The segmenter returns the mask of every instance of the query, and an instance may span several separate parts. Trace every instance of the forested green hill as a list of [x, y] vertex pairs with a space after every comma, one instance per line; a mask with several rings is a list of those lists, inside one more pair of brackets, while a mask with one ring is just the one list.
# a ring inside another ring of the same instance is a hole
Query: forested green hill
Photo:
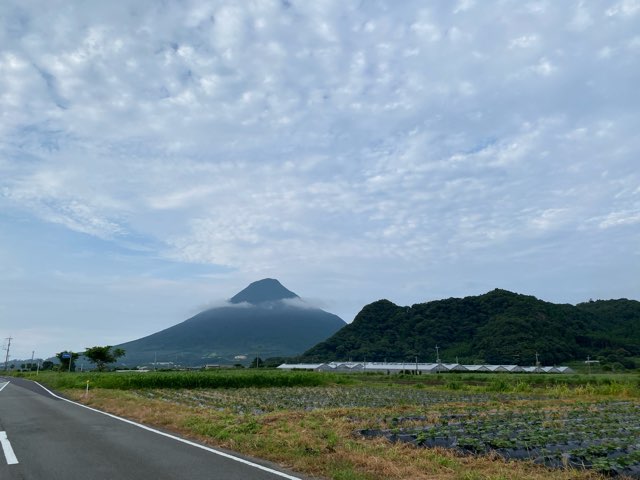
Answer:
[[482, 295], [433, 301], [402, 308], [387, 300], [380, 300], [364, 307], [351, 324], [347, 325], [327, 340], [308, 350], [299, 360], [312, 361], [346, 360], [371, 361], [404, 361], [417, 359], [422, 362], [436, 361], [436, 345], [443, 362], [509, 364], [533, 365], [537, 351], [541, 363], [548, 365], [574, 360], [599, 357], [605, 362], [634, 366], [633, 357], [640, 356], [640, 302], [625, 299], [584, 303], [576, 306], [546, 302], [533, 297], [497, 289]]

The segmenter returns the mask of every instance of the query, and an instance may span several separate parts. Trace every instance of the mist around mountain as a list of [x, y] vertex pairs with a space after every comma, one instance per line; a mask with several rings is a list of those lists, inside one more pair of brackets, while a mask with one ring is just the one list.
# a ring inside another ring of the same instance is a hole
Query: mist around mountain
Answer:
[[541, 364], [552, 365], [573, 360], [600, 359], [605, 364], [629, 368], [635, 368], [636, 357], [640, 357], [640, 302], [626, 299], [592, 301], [575, 305], [549, 303], [534, 297], [497, 289], [482, 295], [459, 298], [452, 298], [407, 306], [399, 306], [387, 300], [379, 300], [364, 307], [352, 323], [298, 357], [297, 361], [365, 360], [370, 361], [413, 361], [416, 357], [423, 362], [435, 361], [437, 353], [444, 362], [534, 365], [537, 353]]
[[158, 362], [188, 365], [248, 363], [257, 356], [262, 358], [294, 356], [301, 353], [332, 335], [346, 324], [341, 318], [307, 304], [297, 295], [283, 286], [277, 279], [264, 279], [251, 284], [223, 305], [208, 309], [178, 324], [161, 331], [133, 341], [116, 346], [127, 351], [121, 362], [129, 366]]

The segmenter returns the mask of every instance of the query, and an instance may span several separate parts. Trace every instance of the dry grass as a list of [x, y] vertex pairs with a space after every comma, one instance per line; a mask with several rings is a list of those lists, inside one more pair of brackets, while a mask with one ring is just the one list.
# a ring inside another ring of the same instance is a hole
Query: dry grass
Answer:
[[606, 477], [591, 472], [570, 470], [551, 470], [528, 462], [506, 461], [497, 457], [479, 457], [459, 456], [449, 450], [416, 448], [403, 444], [391, 444], [383, 439], [366, 440], [354, 434], [356, 430], [367, 427], [367, 418], [385, 418], [410, 412], [411, 406], [391, 408], [340, 408], [309, 411], [281, 411], [259, 415], [239, 415], [227, 411], [179, 404], [140, 396], [136, 392], [96, 389], [86, 398], [77, 389], [64, 392], [71, 398], [103, 410], [211, 445], [270, 460], [290, 469], [310, 476], [340, 480], [410, 479], [475, 480], [521, 479], [536, 480], [602, 479]]

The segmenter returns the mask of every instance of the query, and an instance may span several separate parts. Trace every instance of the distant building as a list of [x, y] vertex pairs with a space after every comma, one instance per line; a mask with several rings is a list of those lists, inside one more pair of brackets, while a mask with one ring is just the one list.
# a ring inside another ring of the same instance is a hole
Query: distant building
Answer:
[[330, 363], [288, 364], [282, 364], [276, 368], [283, 370], [296, 370], [342, 372], [377, 372], [390, 374], [394, 373], [417, 374], [426, 374], [451, 372], [488, 373], [575, 373], [570, 367], [521, 367], [517, 365], [467, 365], [443, 363], [392, 362], [328, 362]]

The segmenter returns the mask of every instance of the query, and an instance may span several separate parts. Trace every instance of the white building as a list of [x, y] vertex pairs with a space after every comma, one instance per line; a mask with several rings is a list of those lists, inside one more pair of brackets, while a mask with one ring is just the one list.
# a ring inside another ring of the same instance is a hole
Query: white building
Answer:
[[428, 363], [406, 362], [331, 362], [326, 363], [283, 364], [276, 368], [283, 370], [298, 370], [340, 372], [377, 372], [389, 374], [395, 373], [416, 374], [425, 374], [453, 372], [488, 373], [574, 373], [570, 367], [521, 367], [517, 365], [463, 365], [455, 363]]

